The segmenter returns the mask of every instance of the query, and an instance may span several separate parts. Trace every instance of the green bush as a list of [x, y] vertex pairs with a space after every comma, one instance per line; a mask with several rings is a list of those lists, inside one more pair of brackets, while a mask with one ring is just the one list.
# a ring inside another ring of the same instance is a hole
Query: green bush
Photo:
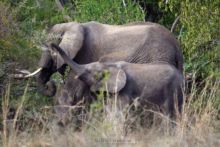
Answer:
[[216, 0], [210, 1], [211, 0], [197, 1], [192, 1], [186, 0], [180, 1], [170, 0], [167, 5], [167, 9], [168, 9], [177, 16], [180, 15], [180, 26], [176, 31], [181, 42], [182, 47], [185, 59], [185, 68], [186, 72], [197, 72], [200, 77], [204, 78], [212, 74], [219, 76], [220, 70], [220, 40], [219, 38], [220, 34], [219, 27], [220, 21], [219, 17], [220, 11], [220, 1]]
[[102, 0], [104, 1], [96, 0], [76, 0], [75, 3], [76, 4], [75, 13], [73, 16], [74, 20], [81, 22], [94, 21], [98, 21], [102, 23], [115, 24], [124, 24], [129, 22], [140, 21], [144, 21], [144, 17], [145, 15], [140, 8], [138, 4], [134, 3], [132, 0], [128, 0], [123, 3], [122, 1], [116, 0]]
[[0, 63], [3, 59], [5, 55], [6, 57], [8, 54], [8, 50], [6, 49], [11, 47], [11, 45], [10, 41], [8, 41], [12, 35], [13, 34], [13, 30], [14, 26], [13, 27], [14, 21], [13, 16], [10, 12], [10, 6], [2, 2], [0, 2]]

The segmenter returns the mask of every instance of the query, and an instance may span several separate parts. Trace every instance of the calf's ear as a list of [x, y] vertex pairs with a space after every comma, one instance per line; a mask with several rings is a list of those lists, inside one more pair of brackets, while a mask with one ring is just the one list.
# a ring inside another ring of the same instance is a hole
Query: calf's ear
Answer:
[[125, 70], [123, 70], [119, 68], [113, 67], [109, 67], [107, 71], [106, 69], [106, 72], [102, 71], [107, 74], [105, 74], [105, 78], [104, 78], [100, 81], [92, 85], [91, 86], [90, 88], [93, 92], [102, 90], [110, 93], [117, 93], [125, 87], [126, 83], [126, 75], [124, 71]]

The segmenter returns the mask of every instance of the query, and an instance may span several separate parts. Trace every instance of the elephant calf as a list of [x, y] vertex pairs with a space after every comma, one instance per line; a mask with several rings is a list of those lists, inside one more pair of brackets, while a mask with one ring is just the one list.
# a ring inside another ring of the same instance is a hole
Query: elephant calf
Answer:
[[[183, 81], [183, 77], [181, 73], [174, 66], [169, 64], [165, 62], [158, 62], [146, 64], [135, 64], [122, 61], [117, 62], [113, 63], [105, 63], [95, 62], [88, 64], [80, 65], [71, 60], [59, 46], [52, 44], [52, 48], [56, 50], [61, 56], [64, 60], [71, 68], [74, 76], [67, 80], [79, 79], [83, 83], [85, 89], [88, 89], [83, 91], [87, 93], [96, 92], [104, 86], [107, 87], [103, 90], [111, 94], [117, 93], [121, 97], [129, 100], [132, 102], [135, 98], [139, 97], [141, 104], [148, 103], [156, 104], [160, 107], [164, 108], [166, 114], [170, 114], [171, 118], [174, 113], [174, 107], [176, 97], [177, 99], [177, 104], [180, 112], [183, 101], [182, 88]], [[82, 84], [78, 84], [76, 85], [69, 85], [70, 87], [67, 86], [67, 91], [71, 91], [72, 86], [77, 86]], [[71, 81], [67, 81], [67, 83], [71, 83]], [[108, 76], [106, 79], [106, 74]]]

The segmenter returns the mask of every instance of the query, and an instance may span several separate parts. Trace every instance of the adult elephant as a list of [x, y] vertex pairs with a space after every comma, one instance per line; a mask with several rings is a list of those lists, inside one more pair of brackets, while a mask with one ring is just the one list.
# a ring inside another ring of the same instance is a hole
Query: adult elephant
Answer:
[[[145, 22], [141, 23], [136, 23], [124, 25], [113, 25], [103, 24], [96, 22], [80, 23], [72, 22], [67, 23], [57, 24], [50, 29], [50, 34], [57, 34], [61, 36], [58, 45], [63, 48], [66, 54], [72, 59], [79, 64], [85, 64], [90, 63], [95, 61], [106, 62], [124, 61], [132, 63], [148, 63], [160, 61], [166, 62], [170, 64], [175, 66], [182, 74], [183, 70], [183, 56], [178, 42], [172, 34], [164, 27], [158, 24], [154, 23]], [[62, 73], [65, 66], [62, 58], [57, 54], [52, 53], [51, 50], [45, 50], [42, 55], [39, 65], [41, 68], [40, 72], [37, 77], [37, 81], [40, 91], [44, 94], [49, 96], [53, 96], [55, 94], [56, 90], [55, 84], [50, 80], [51, 75], [57, 71]], [[53, 42], [47, 41], [48, 46]]]

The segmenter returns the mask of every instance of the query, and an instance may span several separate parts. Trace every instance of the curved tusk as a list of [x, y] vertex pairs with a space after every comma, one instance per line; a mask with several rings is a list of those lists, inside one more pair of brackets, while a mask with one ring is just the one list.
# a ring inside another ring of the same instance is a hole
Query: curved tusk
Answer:
[[23, 77], [26, 78], [32, 77], [38, 73], [42, 70], [42, 68], [38, 68], [37, 70]]
[[26, 74], [27, 75], [31, 73], [27, 70], [23, 70], [15, 69], [15, 71], [21, 73], [22, 74]]

